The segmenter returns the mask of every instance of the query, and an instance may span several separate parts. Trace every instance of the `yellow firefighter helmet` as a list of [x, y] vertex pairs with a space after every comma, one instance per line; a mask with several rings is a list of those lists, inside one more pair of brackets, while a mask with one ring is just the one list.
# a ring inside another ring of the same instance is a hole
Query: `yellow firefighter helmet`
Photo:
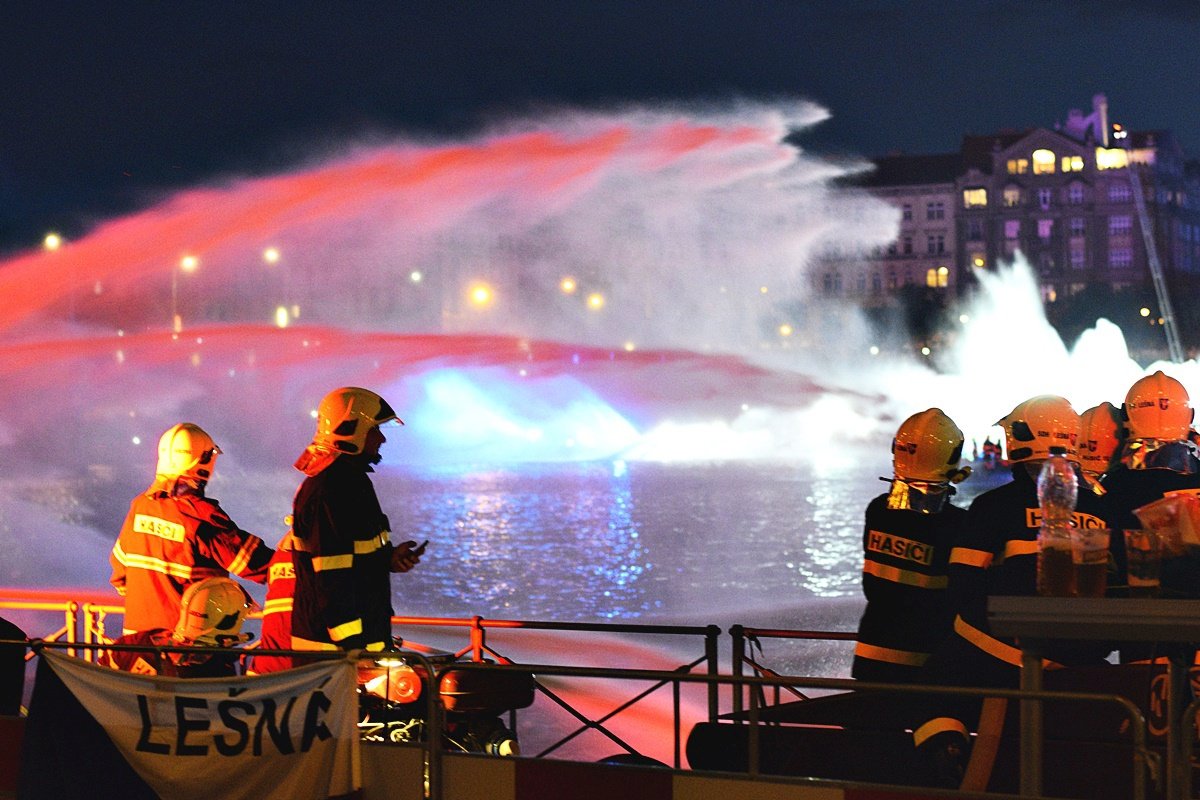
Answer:
[[1081, 466], [1085, 472], [1098, 476], [1107, 472], [1118, 455], [1125, 433], [1119, 409], [1109, 402], [1104, 402], [1083, 412], [1080, 416], [1080, 436], [1079, 449]]
[[216, 460], [216, 456], [222, 452], [208, 433], [194, 423], [180, 423], [172, 427], [161, 435], [158, 446], [158, 460], [156, 468], [156, 477], [168, 479], [188, 479], [206, 482], [211, 479]]
[[893, 462], [895, 477], [910, 481], [948, 482], [958, 473], [964, 440], [963, 431], [939, 408], [931, 408], [911, 416], [900, 425], [892, 444]]
[[1008, 458], [1013, 463], [1041, 460], [1048, 457], [1052, 448], [1061, 448], [1069, 461], [1079, 463], [1080, 417], [1066, 399], [1056, 395], [1038, 395], [1020, 403], [1007, 415], [996, 423], [1004, 428]]
[[1128, 390], [1123, 410], [1128, 423], [1129, 439], [1152, 439], [1162, 441], [1181, 441], [1187, 439], [1194, 414], [1189, 395], [1182, 383], [1159, 370], [1136, 381]]
[[240, 632], [243, 621], [252, 608], [250, 600], [238, 584], [229, 578], [213, 577], [191, 584], [182, 595], [180, 616], [175, 632], [175, 639], [181, 643], [209, 646], [228, 646], [248, 640], [249, 636]]
[[312, 444], [341, 453], [358, 454], [363, 450], [367, 434], [371, 428], [393, 421], [403, 424], [389, 404], [375, 392], [357, 387], [343, 387], [332, 391], [323, 398], [317, 409], [317, 430]]

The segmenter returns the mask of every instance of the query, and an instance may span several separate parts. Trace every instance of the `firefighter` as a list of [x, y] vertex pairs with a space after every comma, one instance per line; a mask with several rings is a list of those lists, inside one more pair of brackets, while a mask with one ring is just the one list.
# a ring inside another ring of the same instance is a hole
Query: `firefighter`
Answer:
[[181, 598], [190, 584], [211, 577], [229, 577], [230, 573], [260, 583], [265, 583], [272, 550], [257, 536], [240, 529], [214, 499], [204, 494], [221, 450], [204, 430], [190, 422], [173, 425], [160, 437], [155, 479], [148, 489], [134, 499], [110, 556], [112, 568], [111, 583], [125, 599], [124, 633], [173, 628], [179, 618]]
[[[293, 559], [293, 534], [290, 529], [277, 546], [268, 568], [269, 573], [266, 597], [263, 609], [261, 635], [258, 646], [264, 649], [292, 650], [291, 637], [295, 582], [295, 573]], [[247, 674], [262, 674], [289, 669], [294, 666], [292, 657], [281, 655], [255, 655], [250, 658]]]
[[[1117, 527], [1121, 529], [1138, 529], [1143, 527], [1134, 511], [1169, 494], [1184, 493], [1200, 496], [1200, 451], [1190, 437], [1194, 413], [1188, 392], [1181, 383], [1160, 370], [1133, 383], [1127, 393], [1122, 409], [1128, 432], [1119, 463], [1104, 477], [1103, 483], [1116, 516]], [[1194, 555], [1179, 548], [1163, 563], [1162, 590], [1164, 594], [1179, 597], [1197, 597], [1196, 579], [1200, 579], [1200, 563]], [[1119, 567], [1125, 567], [1123, 541], [1119, 549], [1113, 544]]]
[[[1036, 482], [1041, 466], [1053, 448], [1062, 448], [1068, 460], [1079, 469], [1080, 418], [1065, 398], [1043, 394], [1023, 402], [997, 424], [1003, 426], [1013, 480], [979, 495], [970, 505], [961, 534], [950, 553], [948, 597], [954, 614], [953, 629], [926, 664], [921, 678], [931, 685], [1017, 687], [1022, 654], [1013, 640], [991, 635], [986, 614], [988, 595], [1035, 595], [1040, 511]], [[979, 700], [961, 701], [945, 695], [932, 699], [914, 728], [914, 740], [933, 783], [957, 786], [964, 770], [969, 733], [979, 712]], [[1104, 643], [1050, 643], [1044, 647], [1048, 668], [1100, 664], [1112, 648]], [[1088, 491], [1080, 491], [1072, 523], [1079, 527], [1112, 528], [1105, 498]]]
[[930, 408], [904, 420], [892, 441], [893, 473], [890, 490], [871, 501], [866, 510], [864, 536], [863, 592], [868, 602], [859, 626], [852, 671], [854, 678], [871, 681], [913, 683], [918, 679], [919, 669], [950, 628], [946, 594], [948, 560], [952, 539], [961, 528], [965, 511], [949, 503], [955, 485], [970, 474], [970, 468], [959, 468], [965, 438], [956, 424], [939, 408]]
[[425, 548], [411, 540], [394, 546], [390, 540], [390, 523], [382, 510], [369, 474], [381, 458], [379, 448], [386, 440], [380, 426], [390, 423], [403, 424], [388, 403], [375, 392], [357, 387], [343, 387], [326, 394], [318, 407], [315, 437], [294, 464], [305, 476], [293, 504], [294, 563], [296, 579], [291, 643], [295, 650], [381, 650], [392, 647], [390, 572], [407, 572], [418, 563]]
[[1121, 453], [1126, 433], [1122, 412], [1109, 402], [1103, 402], [1081, 413], [1081, 437], [1079, 442], [1080, 464], [1083, 473], [1096, 492], [1104, 493], [1100, 480], [1116, 463]]
[[[229, 648], [250, 640], [250, 634], [240, 632], [243, 621], [254, 606], [241, 587], [229, 578], [213, 577], [191, 584], [183, 594], [178, 622], [172, 629], [157, 628], [124, 635], [113, 641], [114, 645], [213, 647]], [[114, 649], [101, 651], [96, 658], [99, 665], [141, 674], [174, 677], [220, 677], [237, 675], [237, 657], [229, 654], [209, 654], [194, 652], [156, 652]]]

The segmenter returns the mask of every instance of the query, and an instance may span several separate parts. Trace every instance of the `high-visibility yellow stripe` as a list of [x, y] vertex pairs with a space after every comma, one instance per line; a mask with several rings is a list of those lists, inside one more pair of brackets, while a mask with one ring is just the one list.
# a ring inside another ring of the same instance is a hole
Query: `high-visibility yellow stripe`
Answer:
[[269, 599], [264, 603], [263, 612], [263, 616], [275, 613], [289, 613], [293, 611], [294, 602], [294, 598], [290, 597]]
[[385, 649], [385, 642], [381, 641], [373, 642], [366, 645], [365, 650], [373, 652], [377, 652], [381, 651]]
[[865, 561], [863, 572], [894, 583], [930, 589], [945, 589], [949, 581], [946, 576], [933, 576], [872, 561]]
[[947, 717], [939, 717], [928, 721], [914, 730], [913, 735], [914, 744], [918, 747], [931, 737], [940, 733], [949, 732], [956, 732], [965, 737], [969, 735], [964, 723], [959, 720]]
[[337, 646], [331, 643], [308, 640], [292, 634], [291, 641], [291, 649], [300, 650], [311, 650], [332, 651], [340, 649]]
[[124, 559], [121, 563], [128, 568], [135, 568], [158, 573], [185, 580], [191, 580], [193, 576], [193, 568], [190, 566], [167, 561], [153, 557], [126, 553]]
[[248, 539], [229, 565], [229, 571], [240, 576], [247, 567], [253, 552], [258, 547], [258, 541], [254, 539]]
[[986, 568], [990, 566], [993, 560], [993, 555], [991, 552], [960, 547], [956, 547], [951, 550], [949, 561], [952, 564], [957, 564], [982, 568]]
[[369, 554], [387, 546], [390, 544], [390, 531], [385, 530], [374, 536], [368, 539], [359, 539], [354, 541], [354, 553], [362, 555]]
[[312, 564], [314, 572], [319, 572], [340, 569], [350, 569], [353, 565], [353, 555], [340, 555], [334, 556], [313, 557]]
[[911, 666], [921, 666], [929, 657], [929, 653], [916, 652], [878, 646], [857, 641], [854, 651], [855, 655], [867, 659], [895, 664]]
[[1006, 543], [1004, 552], [1005, 558], [1016, 556], [1031, 555], [1037, 555], [1039, 547], [1037, 541], [1019, 540], [1011, 540]]
[[[956, 616], [954, 623], [954, 630], [959, 635], [981, 650], [998, 659], [1017, 667], [1022, 667], [1021, 651], [1017, 648], [1000, 641], [967, 623], [961, 616]], [[1042, 659], [1042, 668], [1047, 669], [1053, 669], [1062, 668], [1062, 665], [1047, 659]]]
[[363, 626], [361, 618], [353, 620], [328, 629], [331, 639], [336, 642], [341, 641], [351, 636], [363, 634]]

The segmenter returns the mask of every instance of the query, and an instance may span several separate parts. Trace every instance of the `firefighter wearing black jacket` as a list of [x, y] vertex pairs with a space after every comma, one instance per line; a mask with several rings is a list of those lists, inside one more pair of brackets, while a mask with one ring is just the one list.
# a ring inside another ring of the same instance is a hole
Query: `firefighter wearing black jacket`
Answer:
[[[926, 664], [922, 678], [934, 685], [1017, 687], [1022, 654], [1013, 639], [992, 635], [986, 618], [987, 598], [993, 595], [1036, 595], [1036, 570], [1041, 512], [1037, 494], [1036, 476], [1052, 448], [1061, 448], [1078, 470], [1080, 418], [1064, 398], [1044, 394], [1021, 403], [998, 424], [1003, 425], [1014, 479], [977, 497], [970, 506], [962, 535], [951, 551], [949, 569], [950, 604], [954, 610], [953, 631]], [[979, 711], [979, 701], [964, 701], [942, 696], [933, 700], [914, 727], [914, 742], [937, 771], [936, 782], [952, 785], [962, 774], [968, 737]], [[1044, 665], [1049, 668], [1100, 664], [1112, 648], [1104, 643], [1046, 643]], [[1081, 487], [1072, 524], [1080, 527], [1111, 528], [1106, 499]]]
[[899, 428], [892, 444], [894, 474], [889, 492], [873, 499], [866, 510], [863, 545], [864, 558], [862, 585], [867, 604], [859, 626], [852, 671], [853, 677], [867, 681], [913, 683], [918, 680], [920, 667], [951, 628], [946, 598], [948, 557], [953, 539], [961, 529], [965, 511], [949, 503], [955, 484], [971, 474], [969, 468], [959, 468], [964, 438], [958, 426], [940, 409], [932, 408], [909, 417]]
[[393, 421], [403, 424], [382, 396], [355, 386], [331, 391], [319, 404], [316, 436], [294, 465], [308, 476], [297, 493], [293, 505], [294, 563], [296, 581], [292, 625], [292, 647], [301, 650], [381, 650], [391, 646], [391, 595], [390, 572], [406, 572], [418, 563], [423, 549], [410, 540], [394, 547], [390, 541], [390, 525], [380, 506], [369, 474], [380, 459], [379, 448], [386, 440], [379, 426]]
[[[1137, 381], [1129, 388], [1122, 410], [1128, 431], [1120, 461], [1104, 478], [1102, 483], [1114, 513], [1117, 530], [1143, 528], [1134, 511], [1170, 494], [1200, 494], [1200, 452], [1190, 438], [1194, 412], [1188, 392], [1178, 380], [1158, 371]], [[1193, 551], [1185, 551], [1181, 542], [1169, 542], [1162, 567], [1162, 590], [1164, 595], [1176, 597], [1200, 597], [1200, 558]], [[1125, 559], [1123, 541], [1113, 543], [1113, 551], [1124, 574]], [[1123, 648], [1123, 658], [1133, 651], [1129, 648]]]

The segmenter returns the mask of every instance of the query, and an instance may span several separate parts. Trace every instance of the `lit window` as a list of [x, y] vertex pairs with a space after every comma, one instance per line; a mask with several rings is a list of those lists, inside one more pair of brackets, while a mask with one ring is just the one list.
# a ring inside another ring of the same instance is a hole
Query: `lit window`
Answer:
[[986, 207], [987, 203], [987, 193], [985, 188], [972, 188], [963, 190], [964, 208], [973, 208]]
[[1129, 202], [1131, 198], [1131, 192], [1130, 185], [1124, 181], [1115, 181], [1108, 186], [1108, 198], [1110, 202]]
[[1033, 174], [1053, 174], [1055, 171], [1056, 157], [1052, 151], [1044, 149], [1034, 150], [1031, 157], [1033, 165]]
[[1083, 160], [1081, 156], [1063, 156], [1061, 160], [1061, 168], [1062, 172], [1078, 172], [1083, 170]]
[[986, 259], [983, 253], [976, 253], [972, 255], [971, 264], [976, 268], [982, 268], [986, 266]]
[[1028, 170], [1028, 161], [1025, 159], [1009, 159], [1007, 163], [1008, 173], [1011, 174], [1025, 174]]
[[1005, 238], [1011, 240], [1019, 239], [1020, 231], [1020, 220], [1006, 220], [1004, 226]]
[[1122, 149], [1097, 148], [1096, 153], [1096, 165], [1098, 170], [1103, 170], [1123, 168], [1127, 165], [1127, 152]]
[[1130, 233], [1132, 229], [1132, 218], [1128, 215], [1114, 215], [1109, 218], [1109, 235], [1126, 235]]
[[1037, 222], [1039, 239], [1048, 240], [1051, 238], [1053, 229], [1053, 219], [1039, 219]]
[[1021, 193], [1019, 188], [1015, 187], [1006, 187], [1004, 190], [1004, 205], [1008, 207], [1015, 207], [1019, 205], [1021, 201]]
[[934, 268], [927, 269], [926, 278], [926, 285], [931, 288], [937, 288], [937, 272]]
[[948, 286], [949, 269], [945, 266], [940, 266], [937, 270], [937, 279], [939, 288], [944, 288]]

